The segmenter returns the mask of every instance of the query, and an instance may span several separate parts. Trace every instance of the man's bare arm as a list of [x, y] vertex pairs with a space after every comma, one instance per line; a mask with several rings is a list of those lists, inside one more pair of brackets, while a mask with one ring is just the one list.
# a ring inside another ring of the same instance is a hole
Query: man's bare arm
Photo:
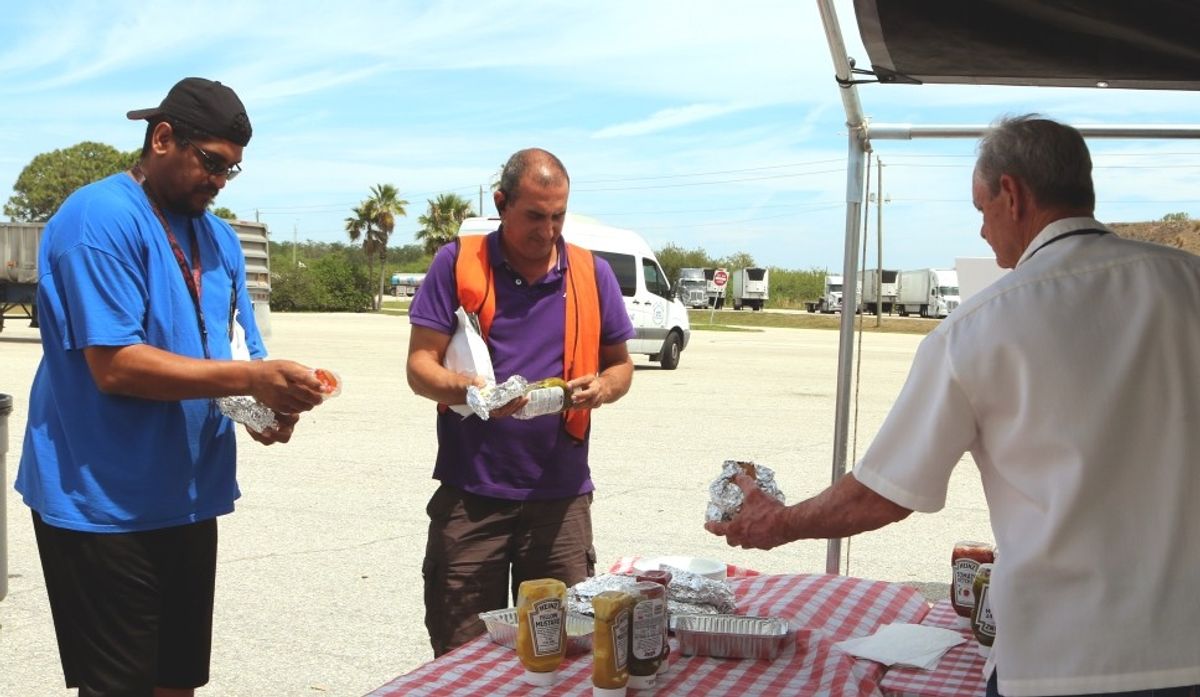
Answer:
[[822, 539], [839, 538], [877, 529], [906, 518], [912, 511], [881, 496], [861, 483], [850, 472], [816, 496], [792, 506], [787, 506], [764, 494], [750, 477], [739, 474], [734, 481], [744, 492], [745, 500], [739, 514], [727, 523], [707, 523], [704, 527], [716, 535], [725, 536], [729, 545], [747, 548], [769, 549], [801, 539]]

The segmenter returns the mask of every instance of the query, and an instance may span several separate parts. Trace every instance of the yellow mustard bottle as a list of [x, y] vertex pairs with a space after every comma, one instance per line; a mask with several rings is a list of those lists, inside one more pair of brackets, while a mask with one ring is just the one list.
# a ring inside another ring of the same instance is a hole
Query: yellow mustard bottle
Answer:
[[628, 662], [630, 644], [631, 616], [634, 597], [626, 592], [613, 590], [600, 592], [592, 600], [595, 621], [593, 637], [593, 697], [625, 697], [629, 677]]
[[517, 615], [518, 622], [516, 647], [519, 659], [525, 669], [524, 680], [529, 684], [537, 686], [552, 686], [557, 678], [557, 670], [566, 655], [566, 585], [557, 579], [535, 579], [522, 582], [518, 590]]

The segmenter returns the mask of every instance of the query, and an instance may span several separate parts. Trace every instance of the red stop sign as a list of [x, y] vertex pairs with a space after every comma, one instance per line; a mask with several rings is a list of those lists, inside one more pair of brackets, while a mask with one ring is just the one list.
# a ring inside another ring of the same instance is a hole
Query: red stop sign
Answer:
[[713, 275], [713, 282], [715, 286], [722, 287], [727, 283], [728, 277], [728, 272], [722, 268], [720, 269], [716, 269]]

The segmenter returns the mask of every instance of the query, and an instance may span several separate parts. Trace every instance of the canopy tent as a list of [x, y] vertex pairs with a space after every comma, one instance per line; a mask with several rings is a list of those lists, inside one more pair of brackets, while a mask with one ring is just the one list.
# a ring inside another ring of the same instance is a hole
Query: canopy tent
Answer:
[[[829, 45], [849, 129], [845, 237], [843, 277], [854, 278], [858, 275], [859, 225], [862, 219], [864, 164], [872, 139], [978, 138], [988, 126], [916, 126], [905, 124], [870, 124], [864, 116], [857, 91], [859, 83], [920, 84], [930, 83], [1144, 89], [1200, 90], [1200, 47], [1193, 35], [1200, 22], [1200, 5], [1191, 0], [976, 0], [854, 0], [856, 19], [872, 70], [855, 68], [848, 56], [832, 0], [817, 0]], [[854, 334], [854, 315], [844, 312], [841, 316], [832, 475], [834, 482], [846, 472]], [[1200, 125], [1096, 125], [1077, 127], [1087, 138], [1200, 138]], [[830, 540], [827, 552], [827, 573], [840, 573], [840, 540]], [[844, 287], [843, 307], [857, 306], [856, 285], [848, 283]]]

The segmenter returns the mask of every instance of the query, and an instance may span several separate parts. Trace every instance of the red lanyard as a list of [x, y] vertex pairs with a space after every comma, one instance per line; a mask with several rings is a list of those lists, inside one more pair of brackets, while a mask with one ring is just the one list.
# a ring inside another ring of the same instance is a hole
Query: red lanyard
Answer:
[[202, 277], [202, 263], [198, 243], [198, 233], [193, 225], [190, 243], [192, 266], [189, 265], [168, 221], [143, 182], [143, 188], [153, 211], [161, 224], [167, 236], [168, 240], [194, 304], [203, 352], [206, 359], [210, 358], [208, 344], [208, 335], [201, 305]]

